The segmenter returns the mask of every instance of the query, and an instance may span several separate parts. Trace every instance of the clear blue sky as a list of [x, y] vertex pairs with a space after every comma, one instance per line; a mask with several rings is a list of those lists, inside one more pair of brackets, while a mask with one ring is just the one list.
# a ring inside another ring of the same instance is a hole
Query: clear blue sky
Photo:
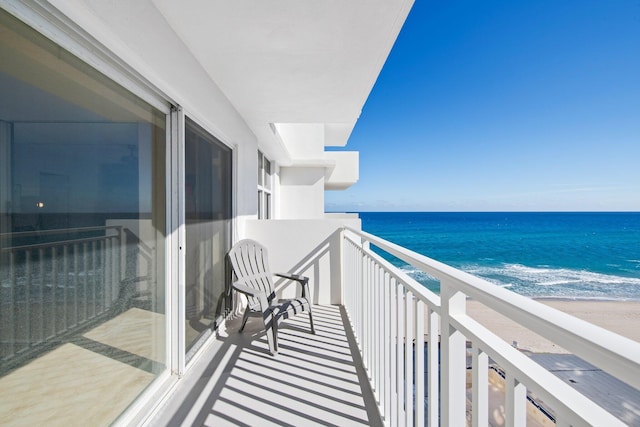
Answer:
[[441, 1], [417, 0], [382, 71], [345, 149], [360, 151], [360, 181], [346, 191], [326, 191], [326, 211], [521, 211], [640, 210], [640, 0]]

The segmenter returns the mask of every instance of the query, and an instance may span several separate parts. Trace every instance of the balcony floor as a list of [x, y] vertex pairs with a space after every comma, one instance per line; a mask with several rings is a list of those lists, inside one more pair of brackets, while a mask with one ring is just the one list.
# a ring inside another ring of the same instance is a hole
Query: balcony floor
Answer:
[[316, 335], [309, 334], [308, 316], [304, 315], [282, 322], [279, 332], [279, 353], [275, 357], [270, 355], [261, 319], [250, 318], [243, 333], [238, 333], [241, 318], [227, 322], [227, 329], [204, 355], [200, 357], [189, 376], [199, 378], [185, 381], [176, 391], [175, 398], [170, 399], [173, 403], [158, 414], [151, 424], [173, 426], [273, 425], [284, 426], [313, 425], [358, 426], [381, 425], [374, 399], [363, 371], [359, 355], [349, 328], [345, 328], [345, 316], [343, 308], [338, 306], [313, 306]]

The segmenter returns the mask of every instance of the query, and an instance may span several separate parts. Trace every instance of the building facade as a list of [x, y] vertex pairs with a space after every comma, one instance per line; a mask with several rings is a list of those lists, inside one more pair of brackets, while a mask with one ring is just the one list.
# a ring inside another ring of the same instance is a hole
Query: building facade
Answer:
[[0, 0], [0, 425], [144, 424], [182, 378], [188, 376], [190, 365], [236, 307], [229, 290], [231, 275], [224, 256], [233, 243], [244, 236], [261, 240], [274, 251], [274, 269], [310, 275], [315, 303], [341, 303], [341, 273], [329, 255], [306, 259], [317, 247], [338, 245], [336, 231], [343, 225], [360, 226], [357, 217], [324, 214], [324, 191], [345, 189], [358, 180], [358, 153], [326, 150], [326, 146], [344, 146], [410, 8], [412, 1], [249, 2], [144, 0], [134, 2], [78, 0], [24, 1]]

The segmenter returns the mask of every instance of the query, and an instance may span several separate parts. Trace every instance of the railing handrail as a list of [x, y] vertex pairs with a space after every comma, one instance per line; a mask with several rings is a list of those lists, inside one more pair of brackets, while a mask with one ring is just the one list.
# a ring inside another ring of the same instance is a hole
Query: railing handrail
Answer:
[[[444, 280], [456, 287], [465, 294], [562, 347], [636, 388], [640, 389], [640, 343], [570, 315], [531, 299], [502, 288], [487, 281], [363, 231], [344, 226], [348, 231], [357, 235], [398, 258], [440, 280]], [[424, 290], [412, 289], [414, 294], [426, 297]]]
[[[377, 262], [385, 267], [390, 275], [404, 284], [406, 288], [412, 292], [416, 298], [422, 301], [438, 314], [440, 313], [440, 298], [438, 295], [426, 288], [406, 273], [394, 267], [393, 265], [383, 258], [374, 253], [369, 254], [375, 258]], [[346, 238], [350, 240], [355, 244], [359, 245], [361, 242], [357, 242], [350, 237], [345, 235]]]
[[9, 252], [23, 250], [29, 250], [45, 248], [49, 247], [62, 246], [66, 246], [75, 244], [86, 243], [103, 240], [116, 238], [116, 236], [110, 235], [103, 236], [99, 236], [59, 241], [18, 246], [2, 248], [0, 250], [3, 252]]
[[110, 229], [114, 229], [123, 228], [123, 225], [111, 225], [109, 226], [97, 226], [85, 227], [67, 228], [61, 229], [39, 230], [17, 232], [5, 233], [0, 233], [0, 239], [21, 237], [38, 236], [50, 235], [67, 233], [78, 233], [94, 231], [98, 231]]

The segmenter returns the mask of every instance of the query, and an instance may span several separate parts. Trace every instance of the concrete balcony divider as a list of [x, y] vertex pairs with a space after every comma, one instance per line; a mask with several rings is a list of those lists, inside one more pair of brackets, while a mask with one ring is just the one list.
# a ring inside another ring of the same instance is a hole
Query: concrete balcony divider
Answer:
[[[625, 425], [622, 421], [610, 413], [484, 327], [466, 313], [466, 298], [472, 298], [562, 347], [635, 388], [640, 388], [640, 344], [446, 265], [354, 228], [345, 228], [342, 233], [342, 272], [343, 300], [384, 425], [428, 425], [461, 426], [469, 422], [474, 426], [487, 426], [489, 398], [488, 387], [489, 357], [504, 374], [505, 404], [505, 426], [527, 425], [527, 393], [534, 394], [553, 409], [553, 418], [548, 422], [557, 426], [598, 425], [606, 426]], [[431, 292], [370, 249], [375, 246], [439, 280], [441, 288], [440, 296]]]
[[[361, 221], [356, 217], [332, 217], [324, 219], [311, 219], [245, 220], [243, 237], [249, 237], [258, 241], [269, 249], [269, 260], [272, 272], [299, 274], [310, 277], [309, 285], [314, 304], [341, 304], [342, 263], [341, 254], [341, 230], [344, 225], [360, 228]], [[295, 297], [296, 286], [289, 281], [281, 279], [275, 282], [276, 290], [281, 298]]]

